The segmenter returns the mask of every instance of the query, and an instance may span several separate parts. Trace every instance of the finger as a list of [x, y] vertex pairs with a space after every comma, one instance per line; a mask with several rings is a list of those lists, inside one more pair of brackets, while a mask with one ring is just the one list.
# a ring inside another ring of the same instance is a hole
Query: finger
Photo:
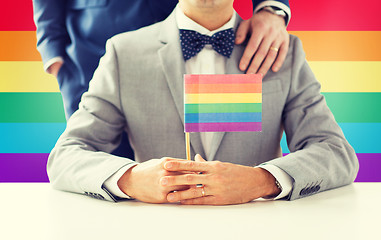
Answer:
[[274, 62], [277, 57], [279, 49], [277, 44], [275, 42], [269, 49], [267, 55], [264, 60], [259, 70], [258, 69], [258, 73], [263, 75], [264, 76], [268, 71]]
[[257, 72], [264, 59], [268, 53], [270, 47], [272, 43], [273, 42], [266, 38], [261, 43], [247, 71], [247, 73], [252, 74], [258, 73]]
[[201, 172], [208, 171], [209, 169], [209, 164], [208, 162], [204, 162], [186, 161], [169, 161], [164, 164], [164, 169], [168, 171], [184, 171]]
[[162, 157], [164, 158], [160, 158], [162, 159], [164, 163], [170, 161], [189, 161], [185, 159], [174, 158], [168, 157]]
[[208, 179], [207, 175], [203, 174], [183, 174], [185, 175], [171, 176], [165, 176], [160, 178], [160, 184], [163, 186], [172, 186], [187, 185], [191, 185], [204, 184], [208, 183]]
[[200, 154], [196, 154], [195, 159], [196, 162], [206, 162], [206, 160], [202, 158]]
[[247, 35], [248, 35], [250, 27], [250, 22], [249, 20], [245, 20], [241, 22], [236, 32], [235, 44], [241, 44], [245, 40]]
[[183, 191], [187, 190], [191, 188], [191, 186], [187, 185], [182, 185], [178, 186], [173, 186], [167, 191], [170, 192], [179, 191]]
[[205, 196], [207, 197], [202, 197], [193, 199], [189, 199], [180, 201], [181, 204], [186, 205], [219, 205], [216, 201], [216, 197], [214, 196]]
[[285, 60], [288, 50], [289, 45], [287, 40], [287, 42], [282, 44], [280, 47], [278, 55], [273, 65], [272, 70], [275, 72], [279, 71], [279, 70], [283, 64]]
[[240, 61], [239, 67], [241, 71], [245, 71], [247, 68], [254, 54], [257, 52], [258, 48], [260, 45], [263, 38], [263, 36], [261, 32], [253, 32], [244, 51], [243, 55]]
[[188, 161], [184, 159], [175, 158], [167, 157], [162, 157], [161, 160], [162, 160], [161, 165], [165, 170], [165, 167], [164, 167], [167, 162], [172, 161]]
[[167, 200], [170, 202], [176, 202], [184, 200], [197, 198], [205, 196], [205, 192], [204, 187], [201, 187], [193, 186], [186, 190], [169, 193], [167, 196]]

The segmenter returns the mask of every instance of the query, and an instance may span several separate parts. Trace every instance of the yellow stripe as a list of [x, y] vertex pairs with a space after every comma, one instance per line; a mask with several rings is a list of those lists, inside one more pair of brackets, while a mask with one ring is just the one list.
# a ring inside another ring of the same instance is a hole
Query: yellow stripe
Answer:
[[381, 61], [373, 62], [345, 62], [347, 61], [339, 62], [323, 61], [321, 62], [315, 61], [309, 63], [316, 77], [322, 86], [321, 92], [381, 92]]
[[[315, 75], [322, 85], [322, 92], [381, 92], [381, 61], [347, 62], [349, 61], [310, 61], [309, 63]], [[30, 62], [0, 61], [0, 92], [59, 92], [57, 81], [53, 76], [44, 72], [42, 62]]]
[[26, 62], [14, 61], [0, 61], [0, 92], [59, 92], [58, 84], [56, 80], [52, 75], [48, 74], [43, 70], [43, 66], [42, 62], [31, 61]]
[[262, 101], [262, 94], [260, 93], [224, 93], [220, 94], [186, 94], [185, 97], [185, 103], [189, 104], [194, 103], [261, 103]]

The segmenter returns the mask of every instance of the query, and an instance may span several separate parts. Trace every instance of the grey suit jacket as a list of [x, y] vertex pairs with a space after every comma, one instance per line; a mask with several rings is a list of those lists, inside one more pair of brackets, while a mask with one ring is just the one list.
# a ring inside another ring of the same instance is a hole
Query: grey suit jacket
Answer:
[[[105, 55], [101, 60], [92, 80], [88, 92], [83, 95], [79, 110], [69, 119], [66, 129], [50, 154], [47, 168], [50, 181], [55, 188], [89, 195], [97, 198], [116, 200], [102, 185], [108, 178], [122, 167], [155, 158], [168, 157], [185, 158], [183, 85], [184, 63], [180, 47], [178, 30], [173, 12], [165, 21], [136, 31], [117, 35], [108, 41]], [[210, 155], [205, 157], [199, 133], [190, 133], [192, 158], [197, 152], [206, 158], [250, 166], [262, 164], [273, 164], [288, 173], [295, 181], [289, 199], [295, 199], [325, 190], [352, 183], [358, 171], [358, 161], [352, 147], [348, 144], [320, 92], [320, 85], [307, 64], [300, 40], [291, 35], [289, 52], [284, 64], [278, 73], [270, 72], [263, 78], [263, 101], [262, 132], [228, 133], [216, 133]], [[137, 162], [109, 154], [119, 143], [122, 131], [127, 131]], [[242, 73], [237, 67], [245, 46], [235, 46], [232, 56], [228, 59], [226, 67], [227, 73], [234, 74]], [[284, 129], [291, 153], [283, 157], [279, 143]]]

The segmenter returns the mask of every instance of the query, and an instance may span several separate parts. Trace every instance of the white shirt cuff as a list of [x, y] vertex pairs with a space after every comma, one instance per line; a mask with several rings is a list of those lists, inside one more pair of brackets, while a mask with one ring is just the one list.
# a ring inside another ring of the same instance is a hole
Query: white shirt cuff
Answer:
[[103, 185], [110, 193], [118, 197], [127, 199], [131, 199], [131, 197], [126, 194], [122, 191], [120, 189], [118, 186], [117, 182], [128, 169], [136, 165], [137, 164], [128, 164], [120, 169], [105, 181]]
[[64, 63], [64, 61], [62, 57], [60, 56], [56, 56], [58, 57], [55, 57], [46, 62], [43, 67], [45, 71], [49, 73], [48, 70], [50, 66], [57, 62], [61, 62]]
[[278, 167], [274, 165], [269, 164], [265, 164], [265, 165], [256, 166], [266, 170], [271, 173], [274, 177], [279, 183], [282, 189], [281, 193], [274, 198], [272, 199], [275, 200], [280, 199], [289, 195], [292, 189], [293, 183], [293, 179], [284, 171]]
[[287, 15], [287, 20], [286, 25], [287, 27], [289, 23], [291, 18], [291, 11], [289, 7], [283, 3], [281, 2], [275, 1], [271, 1], [271, 0], [269, 1], [264, 1], [257, 5], [257, 6], [254, 11], [254, 15], [256, 13], [263, 8], [269, 6], [277, 7], [283, 10]]

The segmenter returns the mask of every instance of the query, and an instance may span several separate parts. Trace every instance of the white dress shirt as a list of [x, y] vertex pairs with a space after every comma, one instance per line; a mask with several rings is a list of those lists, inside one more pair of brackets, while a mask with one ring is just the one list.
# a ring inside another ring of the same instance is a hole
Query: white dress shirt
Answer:
[[[227, 58], [217, 53], [210, 44], [207, 44], [198, 54], [185, 62], [185, 70], [186, 74], [225, 74], [226, 72], [225, 67]], [[218, 29], [213, 31], [210, 31], [192, 20], [184, 14], [180, 7], [176, 6], [176, 20], [179, 29], [192, 30], [205, 35], [212, 36], [214, 33], [234, 27], [236, 20], [236, 13], [232, 11], [232, 17], [228, 22]], [[276, 166], [267, 164], [259, 166], [272, 174], [277, 180], [283, 189], [280, 194], [273, 199], [283, 198], [289, 194], [292, 188], [292, 178], [282, 170]], [[122, 198], [130, 198], [121, 191], [117, 185], [119, 178], [132, 166], [128, 165], [121, 169], [107, 180], [105, 181], [104, 186], [113, 194]], [[211, 161], [215, 159], [206, 159], [209, 155], [214, 132], [202, 132], [200, 134], [202, 143], [206, 156], [203, 156], [206, 160]]]

